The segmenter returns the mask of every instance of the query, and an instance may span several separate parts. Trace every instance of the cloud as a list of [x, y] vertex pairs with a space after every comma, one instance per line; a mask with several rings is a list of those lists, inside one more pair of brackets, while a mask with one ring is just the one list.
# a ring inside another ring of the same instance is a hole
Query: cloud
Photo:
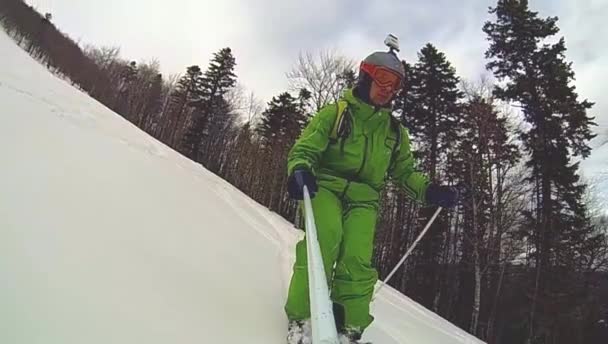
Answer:
[[[189, 65], [198, 64], [204, 68], [215, 51], [227, 46], [231, 47], [237, 59], [237, 73], [240, 83], [266, 101], [289, 87], [285, 75], [291, 68], [300, 52], [335, 49], [358, 62], [373, 51], [386, 49], [382, 43], [387, 33], [394, 33], [400, 38], [402, 58], [412, 62], [417, 60], [417, 52], [429, 41], [447, 56], [461, 78], [476, 81], [482, 74], [486, 74], [484, 53], [488, 46], [482, 27], [485, 21], [494, 19], [487, 9], [496, 5], [496, 0], [422, 0], [418, 1], [402, 0], [367, 1], [359, 0], [316, 0], [296, 1], [274, 0], [226, 0], [220, 1], [174, 0], [170, 1], [124, 0], [27, 0], [44, 12], [51, 12], [57, 25], [75, 39], [98, 45], [121, 46], [123, 57], [137, 60], [157, 58], [164, 74], [182, 73]], [[596, 103], [590, 112], [600, 126], [594, 129], [601, 135], [591, 143], [596, 148], [590, 159], [582, 163], [583, 170], [592, 177], [605, 174], [604, 143], [608, 137], [608, 101], [605, 94], [608, 89], [608, 46], [604, 42], [608, 36], [608, 3], [604, 0], [539, 0], [530, 3], [530, 7], [542, 17], [559, 16], [560, 35], [565, 36], [567, 61], [572, 61], [576, 77], [575, 83], [579, 97]]]
[[[285, 73], [289, 71], [301, 51], [316, 51], [333, 48], [358, 61], [373, 51], [386, 49], [382, 43], [387, 33], [397, 34], [401, 42], [401, 57], [415, 62], [419, 49], [430, 41], [444, 52], [462, 78], [477, 80], [482, 73], [486, 75], [484, 53], [487, 48], [486, 36], [481, 29], [485, 21], [493, 19], [487, 9], [496, 3], [492, 0], [455, 1], [451, 0], [417, 1], [387, 0], [383, 1], [343, 0], [332, 1], [318, 0], [297, 1], [269, 0], [250, 1], [242, 0], [207, 1], [189, 0], [156, 1], [142, 0], [108, 0], [103, 2], [90, 0], [29, 0], [43, 11], [51, 11], [59, 27], [75, 39], [98, 45], [120, 45], [124, 57], [136, 60], [158, 58], [164, 74], [181, 73], [191, 64], [206, 66], [213, 53], [223, 47], [230, 46], [234, 51], [237, 61], [237, 73], [241, 83], [267, 101], [287, 88]], [[604, 100], [604, 90], [608, 89], [608, 45], [602, 44], [602, 39], [608, 36], [608, 28], [604, 22], [608, 15], [608, 4], [599, 0], [561, 1], [542, 0], [531, 2], [531, 8], [543, 16], [560, 16], [559, 25], [568, 45], [567, 59], [572, 62], [577, 77], [576, 84], [580, 96], [596, 102], [592, 114], [597, 116], [597, 121], [608, 128], [608, 101]]]

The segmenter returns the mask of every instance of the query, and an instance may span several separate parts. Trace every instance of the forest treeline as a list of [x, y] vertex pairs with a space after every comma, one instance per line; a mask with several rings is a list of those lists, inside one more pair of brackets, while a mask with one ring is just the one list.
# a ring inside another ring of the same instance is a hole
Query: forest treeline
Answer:
[[[430, 42], [420, 48], [415, 61], [404, 61], [407, 73], [405, 87], [396, 98], [393, 114], [409, 129], [421, 170], [437, 183], [469, 186], [457, 209], [443, 212], [390, 284], [421, 304], [489, 343], [605, 343], [608, 338], [608, 219], [591, 199], [589, 187], [579, 176], [577, 161], [590, 155], [589, 139], [593, 138], [593, 103], [579, 96], [573, 82], [575, 74], [566, 57], [565, 39], [560, 37], [557, 17], [543, 17], [528, 7], [528, 1], [500, 0], [489, 10], [491, 18], [480, 29], [487, 35], [486, 68], [495, 80], [463, 81], [446, 55]], [[118, 48], [79, 45], [53, 25], [51, 14], [43, 15], [20, 0], [0, 1], [0, 23], [17, 44], [45, 66], [149, 134], [233, 184], [249, 196], [294, 223], [299, 223], [298, 205], [286, 196], [286, 157], [291, 145], [317, 110], [331, 102], [356, 81], [356, 63], [336, 52], [302, 54], [288, 73], [290, 87], [265, 104], [239, 86], [235, 68], [238, 60], [229, 46], [214, 53], [209, 62], [187, 67], [181, 76], [162, 76], [158, 62], [136, 62], [122, 58]], [[390, 180], [383, 194], [376, 236], [374, 262], [382, 279], [395, 266], [434, 211], [411, 202]]]

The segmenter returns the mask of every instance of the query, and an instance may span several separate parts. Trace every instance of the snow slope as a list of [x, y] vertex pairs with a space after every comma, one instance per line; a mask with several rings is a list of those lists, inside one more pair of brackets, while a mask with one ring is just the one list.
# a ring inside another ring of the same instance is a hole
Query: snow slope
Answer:
[[[293, 260], [293, 247], [301, 234], [286, 221], [253, 201], [224, 181], [160, 143], [66, 82], [50, 74], [0, 31], [0, 247], [0, 343], [20, 344], [87, 343], [173, 343], [284, 343], [286, 320], [282, 309]], [[406, 343], [482, 343], [389, 287], [385, 288], [374, 304], [376, 320], [365, 337], [379, 344]]]

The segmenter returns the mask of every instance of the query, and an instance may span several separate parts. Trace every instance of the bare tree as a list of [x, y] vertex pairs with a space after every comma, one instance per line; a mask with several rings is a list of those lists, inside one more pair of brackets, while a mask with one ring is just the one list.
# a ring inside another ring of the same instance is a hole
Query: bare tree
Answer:
[[601, 190], [599, 186], [603, 177], [589, 179], [583, 178], [587, 187], [584, 197], [587, 210], [592, 225], [596, 234], [602, 236], [602, 238], [595, 239], [599, 241], [594, 247], [589, 248], [586, 259], [582, 259], [585, 263], [581, 270], [589, 272], [602, 271], [608, 271], [608, 212], [606, 212], [606, 205], [601, 196]]
[[236, 84], [238, 85], [228, 91], [226, 95], [226, 99], [232, 111], [240, 117], [240, 122], [249, 123], [253, 121], [257, 116], [263, 112], [265, 106], [264, 102], [257, 97], [253, 91], [249, 91], [241, 84]]
[[247, 117], [248, 122], [254, 121], [264, 110], [265, 105], [263, 101], [256, 97], [253, 91], [249, 93], [249, 94], [246, 100], [245, 107], [245, 113]]
[[472, 254], [473, 300], [469, 331], [477, 335], [483, 303], [490, 303], [482, 295], [483, 280], [488, 280], [491, 289], [497, 289], [496, 296], [500, 295], [500, 283], [496, 284], [496, 276], [500, 281], [505, 270], [500, 268], [501, 250], [501, 241], [505, 232], [507, 232], [517, 217], [518, 213], [511, 213], [507, 217], [508, 209], [515, 204], [508, 198], [516, 186], [509, 183], [509, 178], [513, 170], [517, 168], [519, 157], [518, 148], [509, 134], [513, 130], [507, 114], [498, 112], [492, 92], [493, 85], [483, 75], [478, 83], [462, 82], [461, 87], [467, 100], [462, 108], [465, 121], [464, 130], [462, 134], [463, 144], [465, 181], [470, 187], [465, 207], [467, 229], [463, 233]]
[[313, 111], [317, 111], [325, 105], [338, 99], [346, 84], [345, 80], [352, 76], [355, 66], [355, 62], [351, 59], [339, 54], [333, 50], [322, 51], [315, 55], [309, 52], [301, 53], [295, 65], [291, 71], [287, 73], [289, 81], [290, 88], [295, 91], [306, 89], [311, 93]]
[[84, 53], [96, 63], [100, 68], [104, 70], [108, 70], [111, 66], [113, 64], [120, 59], [120, 48], [116, 46], [111, 47], [109, 46], [103, 46], [99, 48], [89, 44], [84, 46]]

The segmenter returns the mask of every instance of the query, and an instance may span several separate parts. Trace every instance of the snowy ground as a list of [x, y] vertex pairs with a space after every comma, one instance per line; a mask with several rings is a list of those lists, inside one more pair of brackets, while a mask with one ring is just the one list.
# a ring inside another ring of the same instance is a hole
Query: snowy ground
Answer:
[[[0, 343], [20, 344], [167, 343], [284, 343], [286, 320], [282, 310], [293, 257], [293, 246], [301, 234], [287, 222], [253, 201], [224, 181], [169, 149], [86, 95], [49, 73], [16, 46], [4, 33], [0, 32], [0, 236]], [[364, 338], [380, 344], [405, 343], [482, 343], [389, 287], [385, 288], [374, 304], [375, 322]]]

